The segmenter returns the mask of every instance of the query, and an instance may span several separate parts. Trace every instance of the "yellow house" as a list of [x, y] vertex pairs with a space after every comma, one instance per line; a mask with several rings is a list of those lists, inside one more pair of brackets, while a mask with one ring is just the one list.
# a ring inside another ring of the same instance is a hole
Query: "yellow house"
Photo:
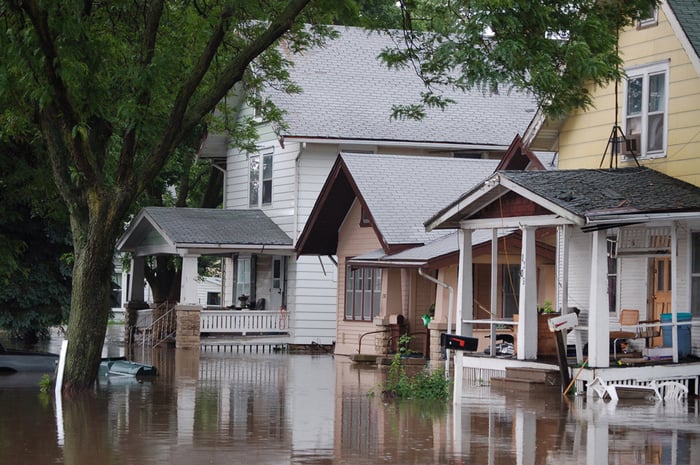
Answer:
[[[562, 121], [548, 121], [540, 116], [529, 129], [525, 138], [534, 150], [550, 150], [559, 152], [559, 169], [632, 167], [639, 164], [695, 185], [700, 185], [700, 125], [700, 57], [700, 3], [695, 0], [670, 0], [662, 2], [649, 18], [619, 33], [619, 51], [624, 61], [625, 81], [602, 88], [590, 88], [595, 108], [572, 113]], [[625, 143], [620, 143], [618, 156], [614, 156], [614, 144], [608, 142], [616, 124], [621, 131], [616, 134], [636, 143], [635, 151], [628, 150]]]

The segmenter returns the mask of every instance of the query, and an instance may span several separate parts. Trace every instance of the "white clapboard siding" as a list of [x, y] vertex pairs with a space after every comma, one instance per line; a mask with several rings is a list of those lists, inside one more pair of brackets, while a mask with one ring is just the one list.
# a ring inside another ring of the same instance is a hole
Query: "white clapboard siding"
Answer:
[[578, 307], [582, 311], [589, 311], [589, 299], [591, 260], [591, 235], [573, 230], [571, 234], [569, 248], [569, 270], [568, 307]]

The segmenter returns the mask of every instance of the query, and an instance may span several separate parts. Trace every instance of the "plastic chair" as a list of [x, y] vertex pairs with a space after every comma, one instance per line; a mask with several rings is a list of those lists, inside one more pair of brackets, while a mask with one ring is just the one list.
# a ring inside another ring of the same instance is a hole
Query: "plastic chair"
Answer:
[[656, 383], [655, 386], [660, 396], [665, 401], [667, 400], [678, 401], [682, 400], [686, 398], [688, 394], [688, 388], [681, 383], [674, 381], [668, 381], [666, 382]]

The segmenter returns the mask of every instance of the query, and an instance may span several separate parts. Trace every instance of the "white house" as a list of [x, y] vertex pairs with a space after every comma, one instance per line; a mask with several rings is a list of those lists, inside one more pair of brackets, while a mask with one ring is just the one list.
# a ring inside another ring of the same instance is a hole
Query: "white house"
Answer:
[[[224, 269], [232, 271], [223, 279], [223, 306], [234, 304], [241, 293], [249, 293], [252, 299], [266, 299], [266, 309], [288, 311], [291, 344], [333, 344], [336, 336], [336, 308], [337, 264], [334, 257], [295, 256], [294, 247], [338, 154], [345, 151], [368, 153], [473, 158], [501, 158], [516, 135], [524, 132], [535, 113], [537, 103], [531, 96], [514, 91], [486, 94], [480, 90], [450, 95], [457, 103], [444, 110], [430, 110], [422, 121], [391, 119], [392, 105], [418, 102], [424, 85], [411, 69], [390, 70], [377, 58], [381, 50], [395, 45], [390, 36], [357, 28], [338, 28], [340, 36], [325, 46], [291, 58], [295, 63], [290, 76], [303, 89], [303, 93], [290, 95], [270, 89], [267, 94], [285, 113], [286, 130], [261, 122], [258, 128], [257, 151], [250, 153], [229, 147], [225, 136], [213, 135], [204, 143], [200, 155], [225, 171], [223, 209], [231, 211], [259, 211], [287, 236], [291, 247], [273, 248], [252, 242], [245, 248], [237, 238], [237, 244], [219, 244], [207, 239], [209, 245], [192, 244], [171, 249], [182, 256], [213, 252], [226, 258]], [[253, 116], [252, 109], [243, 108], [240, 118]]]

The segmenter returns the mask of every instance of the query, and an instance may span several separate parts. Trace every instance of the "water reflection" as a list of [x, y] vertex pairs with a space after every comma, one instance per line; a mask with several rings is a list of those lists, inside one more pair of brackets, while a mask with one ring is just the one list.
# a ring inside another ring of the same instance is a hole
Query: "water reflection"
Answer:
[[131, 378], [103, 378], [94, 392], [62, 401], [62, 416], [58, 414], [54, 399], [33, 388], [0, 390], [0, 463], [5, 464], [194, 464], [428, 464], [523, 465], [546, 464], [700, 464], [700, 424], [697, 401], [680, 404], [613, 404], [576, 397], [569, 401], [553, 394], [502, 394], [487, 387], [473, 388], [456, 411], [450, 404], [423, 402], [383, 402], [380, 397], [367, 395], [382, 382], [384, 371], [354, 365], [341, 357], [279, 354], [213, 353], [170, 349], [153, 351], [144, 362], [156, 365], [160, 374], [155, 380], [139, 382]]

